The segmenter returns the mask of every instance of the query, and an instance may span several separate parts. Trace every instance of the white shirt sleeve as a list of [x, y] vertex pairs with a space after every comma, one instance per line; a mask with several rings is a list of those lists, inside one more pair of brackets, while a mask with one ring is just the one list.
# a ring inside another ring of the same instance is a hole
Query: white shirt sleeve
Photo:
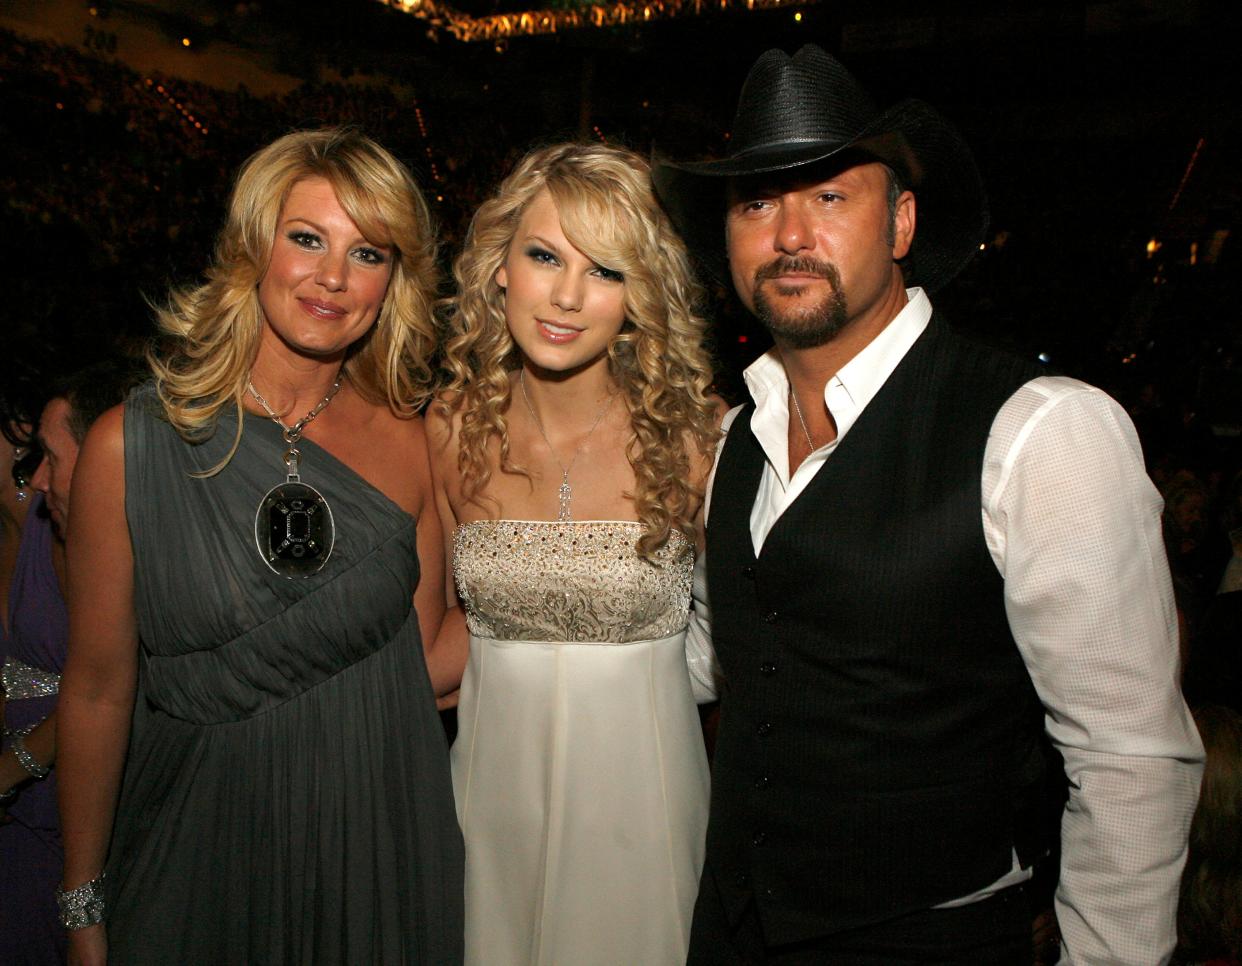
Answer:
[[[693, 694], [697, 703], [702, 704], [716, 700], [719, 695], [722, 676], [712, 643], [711, 626], [707, 587], [706, 554], [698, 554], [693, 570], [692, 601], [686, 644], [686, 658]], [[743, 407], [737, 406], [727, 412], [721, 423], [722, 434], [717, 446], [715, 459], [707, 481], [704, 501], [703, 526], [707, 525], [716, 470], [727, 433]]]
[[696, 703], [703, 704], [716, 700], [719, 694], [718, 682], [720, 673], [711, 638], [711, 623], [707, 596], [705, 554], [699, 554], [694, 565], [692, 592], [693, 605], [690, 611], [685, 650], [692, 691]]
[[1179, 883], [1202, 769], [1203, 749], [1178, 687], [1177, 621], [1160, 523], [1162, 500], [1145, 474], [1139, 442], [1125, 411], [1105, 393], [1072, 379], [1042, 377], [1022, 386], [997, 414], [986, 449], [983, 482], [983, 523], [991, 554], [1005, 582], [1005, 601], [1011, 629], [1044, 708], [1047, 731], [1064, 758], [1070, 793], [1063, 818], [1061, 874], [1055, 904], [1063, 939], [1063, 964], [1148, 964], [1168, 962], [1176, 942], [1175, 920]]

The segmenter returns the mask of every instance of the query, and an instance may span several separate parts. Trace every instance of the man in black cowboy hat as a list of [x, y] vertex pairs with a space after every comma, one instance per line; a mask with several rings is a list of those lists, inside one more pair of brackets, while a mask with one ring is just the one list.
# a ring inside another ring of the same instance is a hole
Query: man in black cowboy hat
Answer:
[[1030, 963], [1031, 917], [1022, 888], [1047, 847], [1042, 835], [1043, 729], [1062, 753], [1071, 791], [1062, 824], [1063, 858], [1056, 907], [1068, 963], [1156, 963], [1171, 955], [1178, 882], [1203, 752], [1176, 685], [1176, 618], [1160, 529], [1160, 498], [1144, 474], [1139, 444], [1124, 411], [1099, 390], [962, 339], [934, 315], [928, 295], [950, 280], [982, 242], [987, 217], [980, 179], [968, 148], [934, 110], [913, 100], [881, 112], [837, 60], [809, 45], [793, 57], [771, 50], [758, 60], [743, 88], [728, 159], [657, 167], [656, 188], [689, 241], [708, 254], [727, 252], [729, 273], [744, 304], [770, 329], [776, 346], [746, 371], [753, 402], [734, 413], [709, 496], [707, 573], [716, 647], [726, 684], [715, 759], [707, 857], [691, 944], [690, 963]]

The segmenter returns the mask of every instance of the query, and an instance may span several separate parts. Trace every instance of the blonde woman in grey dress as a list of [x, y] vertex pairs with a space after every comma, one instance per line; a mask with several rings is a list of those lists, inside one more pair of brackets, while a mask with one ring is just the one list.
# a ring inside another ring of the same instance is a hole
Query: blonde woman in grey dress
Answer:
[[435, 637], [445, 608], [442, 544], [422, 423], [413, 413], [428, 386], [434, 246], [427, 207], [407, 170], [376, 143], [346, 129], [288, 134], [251, 157], [238, 176], [214, 263], [203, 286], [176, 294], [161, 315], [165, 351], [152, 357], [153, 380], [90, 430], [77, 465], [68, 535], [70, 642], [59, 713], [65, 863], [63, 909], [74, 964], [447, 964], [460, 961], [462, 850], [453, 810], [447, 751], [424, 661], [423, 642]]
[[466, 962], [477, 964], [675, 964], [683, 962], [702, 860], [708, 792], [707, 766], [694, 698], [711, 695], [710, 654], [697, 634], [688, 636], [697, 523], [717, 435], [720, 406], [708, 393], [710, 367], [686, 253], [653, 198], [645, 161], [611, 146], [564, 144], [531, 152], [478, 211], [459, 261], [446, 354], [452, 381], [427, 419], [434, 479], [470, 635], [452, 763], [458, 814], [466, 844]]

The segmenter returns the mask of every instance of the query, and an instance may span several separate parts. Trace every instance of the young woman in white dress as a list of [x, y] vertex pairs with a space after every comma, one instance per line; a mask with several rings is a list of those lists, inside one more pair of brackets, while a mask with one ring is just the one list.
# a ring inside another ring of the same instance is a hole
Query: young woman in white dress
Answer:
[[470, 636], [452, 763], [458, 813], [466, 843], [466, 962], [476, 964], [683, 964], [702, 861], [709, 777], [695, 701], [712, 696], [711, 646], [688, 628], [697, 525], [723, 407], [709, 392], [711, 370], [686, 253], [652, 194], [647, 162], [629, 151], [602, 145], [563, 144], [529, 153], [476, 214], [455, 271], [458, 294], [451, 300], [445, 356], [451, 381], [427, 419], [436, 488]]

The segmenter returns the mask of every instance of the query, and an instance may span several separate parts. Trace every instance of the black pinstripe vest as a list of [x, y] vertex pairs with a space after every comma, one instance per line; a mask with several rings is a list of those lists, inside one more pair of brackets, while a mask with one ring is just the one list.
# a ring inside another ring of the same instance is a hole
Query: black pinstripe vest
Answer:
[[748, 521], [764, 464], [764, 454], [750, 430], [750, 408], [740, 414], [724, 446], [714, 484], [707, 547], [713, 633], [727, 682], [714, 765], [706, 883], [714, 883], [733, 917], [754, 897], [768, 942], [790, 942], [877, 922], [971, 893], [994, 881], [1010, 868], [1013, 847], [1027, 863], [1038, 851], [1042, 710], [1008, 628], [1000, 578], [985, 542], [981, 517], [981, 470], [988, 431], [1000, 406], [1038, 367], [966, 341], [934, 319], [815, 477], [774, 526], [756, 560]]

